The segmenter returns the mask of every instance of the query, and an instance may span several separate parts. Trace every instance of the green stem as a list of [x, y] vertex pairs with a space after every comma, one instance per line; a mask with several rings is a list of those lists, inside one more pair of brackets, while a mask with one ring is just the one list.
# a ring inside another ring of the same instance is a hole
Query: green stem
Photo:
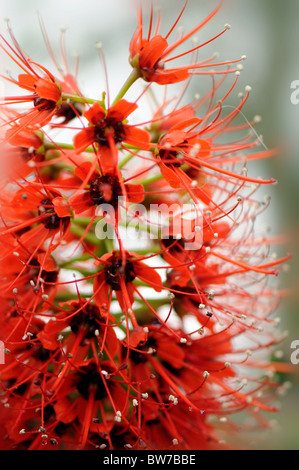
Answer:
[[[143, 180], [137, 181], [137, 183], [142, 184], [145, 186], [153, 183], [162, 179], [164, 179], [163, 178], [162, 174], [158, 174], [156, 175], [151, 177]], [[181, 168], [184, 172], [185, 171], [190, 168], [189, 165], [184, 164], [184, 165], [181, 166]]]
[[162, 174], [157, 174], [159, 175], [156, 175], [146, 179], [138, 181], [137, 183], [139, 184], [143, 184], [145, 186], [153, 183], [162, 179], [163, 178]]
[[[138, 224], [138, 228], [141, 230], [149, 232], [159, 233], [159, 229], [158, 227], [156, 228], [150, 225]], [[90, 220], [91, 219], [82, 217], [83, 218], [77, 218], [75, 219], [75, 223], [79, 225], [84, 226], [86, 227], [90, 222]], [[126, 225], [124, 222], [121, 221], [120, 220], [119, 225], [124, 227], [128, 226], [127, 227], [130, 225]], [[94, 221], [92, 225], [96, 225], [97, 221]], [[111, 240], [109, 241], [113, 243], [113, 241]]]
[[93, 258], [92, 257], [89, 253], [86, 253], [81, 256], [77, 257], [65, 262], [60, 265], [60, 268], [64, 269], [65, 268], [69, 268], [67, 267], [73, 266], [74, 263], [85, 261]]
[[[62, 149], [71, 150], [75, 150], [75, 148], [73, 144], [69, 144], [56, 142], [55, 143], [45, 142], [44, 145], [45, 150], [53, 150], [51, 149], [57, 150]], [[88, 148], [83, 151], [85, 152], [94, 153], [94, 151], [93, 147], [88, 147]]]
[[79, 95], [74, 95], [66, 93], [62, 93], [61, 98], [62, 96], [62, 100], [69, 100], [72, 102], [76, 102], [86, 104], [84, 103], [93, 104], [97, 102], [103, 105], [103, 101], [89, 98], [83, 97], [77, 96]]
[[128, 155], [124, 157], [122, 161], [120, 162], [118, 166], [120, 170], [121, 169], [122, 169], [124, 165], [130, 161], [134, 156], [135, 155], [129, 154]]
[[134, 68], [124, 84], [120, 90], [112, 104], [113, 105], [117, 103], [126, 93], [129, 89], [135, 82], [139, 77], [140, 79], [140, 72], [136, 69]]
[[[86, 241], [96, 245], [99, 245], [101, 241], [94, 235], [92, 233], [88, 232], [84, 235], [84, 240], [86, 240]], [[70, 230], [72, 233], [80, 238], [83, 236], [85, 230], [80, 227], [76, 226], [77, 225], [72, 224]]]

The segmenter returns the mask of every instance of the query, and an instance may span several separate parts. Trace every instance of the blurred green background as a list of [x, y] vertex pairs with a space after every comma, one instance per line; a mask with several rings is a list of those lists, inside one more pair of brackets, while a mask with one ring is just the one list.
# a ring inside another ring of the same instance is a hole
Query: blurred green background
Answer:
[[[284, 300], [278, 313], [282, 320], [282, 329], [290, 330], [290, 335], [282, 346], [285, 361], [290, 362], [290, 343], [299, 337], [298, 297], [299, 283], [297, 239], [299, 235], [298, 223], [299, 181], [299, 106], [291, 103], [291, 83], [299, 78], [299, 0], [225, 0], [223, 8], [217, 16], [198, 36], [200, 41], [204, 41], [217, 34], [225, 23], [232, 24], [232, 29], [218, 40], [204, 50], [204, 56], [219, 50], [222, 60], [238, 58], [245, 53], [248, 57], [236, 92], [243, 90], [248, 83], [254, 89], [244, 111], [248, 120], [259, 113], [263, 119], [258, 130], [264, 137], [264, 142], [269, 148], [278, 146], [282, 148], [279, 156], [257, 164], [262, 173], [278, 179], [280, 183], [266, 192], [272, 195], [271, 209], [265, 222], [273, 227], [273, 233], [290, 233], [293, 239], [288, 242], [287, 251], [294, 253], [290, 271], [281, 276], [281, 286], [294, 290], [295, 294]], [[116, 93], [121, 82], [130, 71], [128, 63], [128, 44], [136, 25], [134, 5], [128, 0], [21, 0], [1, 0], [1, 31], [6, 29], [4, 18], [10, 18], [13, 31], [24, 48], [35, 61], [43, 60], [43, 66], [50, 64], [45, 46], [40, 33], [36, 11], [40, 12], [49, 34], [54, 51], [59, 52], [60, 27], [67, 27], [67, 43], [70, 56], [75, 52], [80, 55], [80, 85], [87, 95], [99, 95], [104, 88], [104, 81], [99, 58], [94, 46], [97, 41], [101, 41], [107, 62], [111, 93]], [[281, 413], [272, 417], [277, 420], [277, 428], [261, 437], [250, 436], [247, 448], [282, 449], [299, 449], [299, 384], [298, 375], [287, 378], [293, 382], [293, 387], [286, 397], [281, 400]], [[218, 4], [213, 0], [190, 0], [181, 24], [187, 29], [196, 24]], [[154, 5], [162, 8], [165, 28], [169, 28], [183, 4], [184, 0], [154, 0]], [[193, 81], [191, 92], [201, 92]], [[145, 0], [145, 6], [151, 3]]]

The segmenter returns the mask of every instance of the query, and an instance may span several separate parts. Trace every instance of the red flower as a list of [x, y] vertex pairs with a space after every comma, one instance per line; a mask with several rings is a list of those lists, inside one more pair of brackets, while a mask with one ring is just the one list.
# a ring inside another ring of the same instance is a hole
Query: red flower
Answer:
[[89, 145], [96, 144], [100, 153], [100, 158], [106, 169], [109, 165], [114, 172], [114, 168], [117, 163], [117, 155], [114, 150], [115, 145], [123, 142], [145, 150], [149, 149], [150, 135], [147, 131], [143, 130], [131, 125], [126, 124], [126, 119], [137, 107], [136, 103], [130, 103], [125, 100], [120, 100], [106, 111], [97, 101], [84, 115], [91, 125], [74, 136], [74, 141], [75, 147], [78, 153], [86, 149]]
[[114, 251], [103, 256], [95, 263], [103, 268], [96, 277], [94, 284], [94, 294], [97, 305], [104, 311], [109, 309], [110, 298], [109, 291], [115, 291], [117, 299], [122, 310], [126, 312], [131, 309], [134, 299], [134, 294], [136, 290], [133, 281], [137, 278], [145, 282], [148, 286], [152, 287], [159, 293], [162, 289], [162, 284], [160, 276], [156, 271], [139, 260], [139, 255], [132, 253], [118, 253]]
[[[189, 65], [179, 66], [171, 68], [165, 68], [166, 63], [196, 51], [207, 43], [211, 42], [220, 36], [226, 31], [227, 27], [219, 34], [214, 38], [187, 51], [176, 56], [169, 58], [169, 55], [182, 44], [191, 37], [211, 20], [219, 10], [221, 5], [218, 6], [209, 16], [190, 31], [183, 35], [171, 45], [168, 44], [168, 39], [178, 23], [187, 5], [188, 0], [186, 0], [183, 8], [173, 26], [165, 37], [158, 34], [160, 21], [160, 16], [153, 37], [151, 37], [153, 25], [153, 11], [152, 9], [148, 35], [144, 37], [143, 32], [144, 28], [142, 14], [141, 10], [138, 15], [138, 26], [132, 38], [130, 46], [130, 63], [138, 72], [143, 79], [150, 82], [155, 82], [162, 85], [184, 81], [193, 73], [202, 74], [225, 73], [227, 72], [217, 72], [213, 71], [205, 72], [193, 72], [195, 70], [207, 67], [207, 61], [190, 63]], [[234, 61], [217, 64], [212, 64], [211, 67], [222, 65], [228, 65], [239, 61]], [[232, 72], [236, 71], [236, 69], [229, 71]]]
[[35, 63], [29, 59], [25, 57], [17, 41], [13, 38], [15, 49], [1, 36], [3, 42], [5, 46], [1, 45], [1, 47], [6, 53], [25, 73], [20, 74], [17, 80], [10, 78], [6, 79], [15, 84], [20, 88], [30, 92], [30, 95], [20, 96], [12, 96], [4, 98], [6, 103], [12, 103], [31, 102], [34, 107], [28, 112], [20, 116], [18, 120], [19, 128], [28, 127], [43, 126], [48, 123], [59, 108], [61, 103], [61, 86], [56, 80], [54, 76], [44, 67]]
[[[136, 184], [124, 183], [120, 181], [116, 172], [110, 172], [110, 165], [108, 168], [107, 173], [103, 160], [101, 166], [104, 173], [100, 174], [97, 170], [93, 169], [93, 165], [89, 162], [85, 162], [76, 168], [75, 175], [83, 181], [89, 186], [84, 189], [84, 193], [78, 192], [69, 199], [69, 203], [76, 213], [81, 213], [92, 208], [93, 216], [97, 207], [103, 205], [105, 214], [107, 211], [110, 219], [107, 218], [107, 222], [114, 225], [118, 220], [118, 216], [119, 198], [123, 198], [132, 203], [141, 203], [144, 198], [143, 184]], [[111, 211], [108, 210], [111, 206]]]
[[[50, 237], [52, 238], [51, 249], [53, 250], [66, 233], [70, 223], [71, 213], [64, 199], [59, 192], [49, 189], [45, 193], [29, 184], [18, 191], [10, 202], [8, 193], [2, 196], [1, 200], [5, 202], [2, 206], [2, 213], [9, 220], [14, 221], [14, 224], [3, 227], [0, 231], [2, 237], [8, 234], [17, 234], [24, 231], [20, 236], [20, 241], [29, 249], [37, 246], [41, 246], [44, 241]], [[56, 233], [58, 236], [58, 240], [54, 241]]]
[[23, 126], [32, 128], [41, 127], [50, 122], [53, 116], [63, 117], [62, 124], [66, 124], [72, 119], [83, 114], [84, 108], [84, 102], [73, 101], [67, 98], [63, 99], [63, 93], [76, 95], [77, 98], [81, 93], [75, 79], [67, 70], [63, 73], [56, 60], [44, 27], [41, 21], [45, 41], [51, 57], [58, 71], [62, 76], [61, 80], [56, 79], [50, 71], [41, 65], [36, 63], [25, 56], [9, 25], [8, 30], [12, 40], [12, 45], [1, 35], [2, 43], [0, 46], [4, 51], [25, 73], [21, 73], [16, 80], [10, 77], [3, 77], [7, 80], [17, 85], [18, 87], [31, 93], [30, 95], [10, 96], [5, 98], [5, 102], [9, 104], [26, 103], [32, 103], [34, 107], [29, 111], [20, 115], [11, 122], [18, 121], [18, 125], [14, 125], [14, 135], [23, 129]]

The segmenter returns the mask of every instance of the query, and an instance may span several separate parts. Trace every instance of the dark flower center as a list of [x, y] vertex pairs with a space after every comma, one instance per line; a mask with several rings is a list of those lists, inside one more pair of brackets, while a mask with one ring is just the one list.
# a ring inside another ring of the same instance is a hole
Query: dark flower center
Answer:
[[60, 220], [61, 220], [56, 213], [54, 209], [54, 206], [50, 198], [44, 198], [40, 203], [39, 212], [38, 210], [39, 215], [45, 214], [49, 216], [48, 217], [41, 221], [47, 229], [57, 229], [60, 225]]
[[48, 217], [40, 221], [42, 222], [47, 229], [56, 229], [60, 227], [60, 223], [62, 220], [63, 224], [63, 228], [65, 229], [68, 223], [69, 223], [70, 217], [66, 217], [60, 218], [56, 213], [51, 199], [49, 198], [44, 198], [40, 203], [39, 209], [38, 210], [38, 214], [41, 215], [47, 215]]
[[159, 155], [161, 159], [166, 166], [179, 167], [183, 164], [183, 160], [178, 158], [178, 155], [182, 155], [181, 154], [173, 150], [161, 149], [159, 153]]
[[115, 210], [118, 205], [118, 198], [122, 193], [120, 184], [117, 178], [113, 176], [109, 175], [103, 175], [105, 176], [98, 177], [91, 182], [90, 185], [89, 196], [94, 205], [110, 204]]
[[[144, 363], [148, 361], [148, 351], [150, 348], [155, 349], [157, 348], [157, 342], [154, 338], [150, 337], [147, 341], [146, 343], [139, 343], [139, 345], [135, 348], [139, 350], [137, 351], [133, 349], [130, 350], [130, 357], [135, 364], [137, 364]], [[144, 351], [144, 353], [142, 352], [140, 351]]]
[[[95, 336], [95, 331], [99, 328], [99, 324], [97, 319], [101, 318], [100, 310], [94, 305], [88, 305], [77, 314], [72, 317], [70, 324], [71, 330], [76, 334], [77, 334], [81, 326], [85, 326], [86, 330], [85, 338], [89, 339]], [[79, 303], [78, 306], [79, 309]]]
[[55, 116], [64, 118], [63, 124], [70, 122], [73, 119], [77, 117], [82, 115], [84, 110], [84, 105], [81, 103], [72, 102], [68, 103], [67, 102], [63, 102], [60, 106], [60, 108], [56, 111]]
[[122, 265], [122, 260], [113, 261], [106, 269], [105, 276], [106, 282], [116, 291], [121, 290], [120, 277], [122, 276], [126, 284], [133, 281], [136, 277], [135, 275], [133, 263], [129, 261], [126, 262], [125, 266]]
[[109, 143], [108, 134], [112, 134], [113, 139], [115, 143], [122, 142], [125, 138], [125, 133], [123, 123], [111, 118], [104, 118], [95, 125], [94, 132], [94, 138], [95, 142], [103, 146], [109, 147]]
[[45, 285], [55, 283], [57, 280], [58, 275], [58, 271], [59, 270], [55, 269], [51, 271], [42, 270], [40, 273], [40, 264], [36, 258], [32, 258], [29, 263], [28, 267], [32, 268], [33, 272], [32, 276], [32, 280], [36, 281], [38, 277], [42, 278], [44, 282]]
[[37, 96], [33, 101], [34, 106], [39, 110], [37, 111], [51, 111], [55, 109], [56, 108], [56, 104], [55, 101], [45, 99]]
[[51, 351], [46, 349], [42, 346], [40, 346], [33, 354], [35, 358], [36, 359], [40, 361], [45, 361], [49, 360]]
[[171, 236], [168, 237], [170, 238], [167, 238], [163, 239], [163, 245], [168, 248], [169, 248], [169, 252], [177, 253], [181, 254], [183, 251], [184, 244], [184, 240], [180, 238], [181, 239], [177, 239]]
[[105, 398], [107, 396], [107, 392], [103, 382], [101, 374], [98, 372], [96, 364], [92, 363], [82, 369], [82, 373], [81, 371], [78, 375], [78, 381], [76, 387], [79, 392], [84, 399], [87, 400], [89, 399], [91, 389], [94, 388], [95, 390], [95, 394], [94, 399], [97, 400]]

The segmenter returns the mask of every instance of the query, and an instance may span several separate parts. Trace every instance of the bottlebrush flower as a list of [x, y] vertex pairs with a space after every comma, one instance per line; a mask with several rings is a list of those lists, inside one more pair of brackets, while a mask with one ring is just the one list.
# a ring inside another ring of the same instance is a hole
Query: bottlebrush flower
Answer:
[[[149, 286], [153, 287], [155, 291], [160, 292], [162, 288], [162, 284], [160, 276], [156, 271], [140, 261], [138, 255], [131, 253], [120, 253], [113, 252], [105, 254], [96, 264], [103, 268], [96, 277], [94, 285], [94, 294], [96, 302], [100, 308], [109, 311], [109, 291], [114, 290], [118, 301], [122, 310], [126, 312], [129, 310], [132, 316], [131, 309], [134, 300], [134, 293], [136, 288], [132, 282], [137, 278], [141, 279]], [[133, 318], [132, 320], [136, 326], [136, 321]]]
[[[202, 44], [174, 57], [171, 53], [205, 25], [219, 11], [220, 5], [204, 21], [169, 45], [168, 40], [186, 8], [187, 2], [165, 38], [159, 34], [160, 16], [154, 29], [152, 7], [148, 34], [144, 35], [142, 11], [138, 10], [138, 27], [130, 46], [130, 62], [134, 69], [112, 103], [107, 89], [107, 102], [85, 97], [67, 68], [61, 71], [42, 22], [42, 30], [49, 53], [60, 76], [59, 80], [46, 69], [27, 58], [10, 30], [12, 45], [1, 36], [3, 50], [23, 71], [17, 80], [7, 77], [13, 86], [29, 91], [29, 95], [5, 97], [1, 121], [4, 132], [1, 144], [0, 217], [0, 340], [5, 344], [5, 364], [0, 364], [0, 449], [48, 449], [175, 450], [236, 448], [241, 432], [270, 427], [266, 414], [277, 412], [276, 398], [288, 388], [275, 375], [291, 372], [289, 365], [271, 360], [272, 351], [283, 338], [272, 315], [284, 294], [271, 284], [270, 278], [278, 275], [282, 264], [290, 257], [277, 258], [271, 254], [271, 247], [284, 240], [263, 234], [256, 220], [268, 209], [269, 199], [259, 201], [261, 185], [270, 185], [275, 180], [255, 178], [243, 163], [273, 156], [275, 151], [265, 150], [256, 134], [250, 132], [258, 120], [238, 122], [251, 89], [247, 87], [238, 104], [228, 114], [224, 105], [237, 87], [240, 68], [228, 69], [235, 61], [216, 64], [227, 68], [218, 72], [207, 70], [215, 57], [199, 62], [195, 54]], [[188, 80], [191, 75], [212, 74], [212, 87], [204, 96], [185, 103], [184, 91], [171, 97], [165, 92], [161, 101], [150, 88], [153, 81], [162, 85]], [[147, 94], [154, 104], [151, 119], [146, 117], [140, 125], [126, 120], [137, 108], [142, 115], [145, 105], [143, 99]], [[122, 97], [140, 76], [149, 83], [132, 103]], [[168, 62], [191, 53], [191, 64], [168, 69]], [[55, 141], [60, 128], [73, 134], [68, 143]], [[67, 125], [76, 116], [89, 124], [81, 129]], [[22, 113], [10, 105], [29, 102], [28, 112]], [[237, 72], [233, 82], [225, 89], [231, 71]], [[63, 62], [68, 64], [62, 46]]]
[[[138, 11], [138, 26], [132, 38], [130, 45], [130, 62], [136, 73], [146, 81], [153, 82], [163, 85], [185, 81], [192, 74], [204, 74], [208, 73], [200, 70], [209, 66], [213, 67], [233, 64], [244, 59], [223, 63], [215, 63], [207, 65], [210, 60], [198, 62], [194, 61], [187, 65], [170, 68], [165, 68], [165, 65], [171, 61], [197, 51], [205, 45], [213, 41], [224, 33], [230, 27], [227, 24], [222, 32], [212, 39], [185, 52], [169, 58], [170, 54], [202, 28], [216, 15], [220, 8], [221, 4], [203, 21], [186, 34], [182, 34], [173, 44], [169, 45], [167, 40], [177, 25], [187, 5], [188, 0], [186, 0], [183, 8], [177, 19], [166, 36], [162, 37], [159, 33], [159, 28], [161, 19], [159, 14], [153, 36], [151, 38], [153, 26], [153, 7], [152, 7], [148, 34], [144, 37], [144, 28], [142, 10]], [[227, 73], [227, 71], [221, 72], [209, 71], [208, 74], [219, 73]], [[229, 72], [234, 72], [239, 69], [234, 69]]]
[[[121, 197], [129, 202], [136, 203], [141, 203], [144, 198], [143, 184], [136, 184], [124, 183], [120, 181], [115, 170], [112, 172], [109, 164], [107, 172], [106, 171], [103, 160], [100, 165], [104, 173], [100, 174], [98, 171], [93, 169], [93, 165], [89, 162], [85, 162], [76, 168], [75, 173], [83, 182], [87, 180], [88, 185], [84, 193], [78, 192], [69, 198], [69, 203], [75, 212], [79, 214], [92, 208], [93, 215], [95, 215], [97, 207], [103, 206], [103, 212], [107, 211], [112, 213], [106, 214], [107, 222], [114, 225], [118, 220], [118, 208]], [[111, 218], [110, 221], [107, 217], [108, 214]]]
[[[10, 96], [4, 98], [4, 103], [9, 104], [32, 103], [34, 107], [25, 113], [20, 113], [11, 120], [7, 122], [8, 126], [13, 125], [14, 131], [9, 133], [11, 137], [15, 136], [26, 127], [30, 127], [33, 129], [37, 127], [42, 127], [49, 123], [54, 116], [63, 118], [61, 124], [65, 125], [70, 121], [76, 117], [82, 115], [85, 108], [84, 102], [77, 101], [78, 96], [81, 94], [75, 78], [70, 74], [68, 69], [63, 73], [54, 56], [47, 33], [41, 20], [40, 21], [45, 41], [51, 57], [58, 71], [62, 75], [62, 79], [57, 79], [48, 69], [28, 58], [17, 41], [8, 23], [8, 29], [13, 45], [12, 45], [1, 35], [2, 43], [0, 47], [23, 72], [19, 74], [17, 80], [11, 77], [1, 75], [2, 78], [24, 90], [29, 91], [29, 95]], [[72, 95], [73, 101], [68, 97]]]
[[115, 172], [115, 167], [117, 164], [117, 150], [115, 153], [115, 145], [123, 142], [129, 144], [133, 145], [141, 149], [149, 149], [150, 136], [148, 132], [142, 129], [129, 125], [124, 122], [126, 119], [137, 107], [136, 103], [130, 103], [125, 100], [119, 100], [117, 103], [106, 111], [97, 101], [93, 106], [83, 114], [90, 123], [89, 127], [84, 129], [74, 136], [74, 142], [75, 147], [78, 153], [84, 151], [89, 145], [96, 144], [100, 153], [100, 161], [106, 169]]

